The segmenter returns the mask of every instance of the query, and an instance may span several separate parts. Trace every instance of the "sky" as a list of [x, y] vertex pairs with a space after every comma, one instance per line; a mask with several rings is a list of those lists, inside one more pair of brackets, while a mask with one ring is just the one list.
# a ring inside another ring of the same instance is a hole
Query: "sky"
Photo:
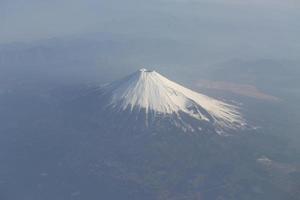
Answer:
[[261, 55], [277, 57], [279, 55], [296, 59], [300, 50], [300, 11], [300, 3], [296, 0], [254, 0], [250, 1], [242, 0], [153, 0], [149, 1], [131, 0], [113, 0], [107, 1], [95, 0], [0, 0], [0, 43], [25, 42], [49, 38], [100, 32], [123, 34], [140, 37], [163, 38], [172, 39], [203, 46], [203, 50], [210, 48], [223, 50], [227, 48], [233, 51], [246, 50], [250, 55], [259, 50]]

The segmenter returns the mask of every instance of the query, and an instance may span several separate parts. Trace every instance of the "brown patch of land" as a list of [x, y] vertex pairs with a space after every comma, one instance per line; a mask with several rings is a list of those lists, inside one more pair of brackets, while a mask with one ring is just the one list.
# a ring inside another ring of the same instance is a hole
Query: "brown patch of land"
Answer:
[[202, 80], [197, 83], [197, 85], [198, 87], [206, 89], [212, 89], [226, 91], [232, 92], [232, 93], [240, 95], [254, 98], [263, 100], [274, 101], [279, 101], [279, 98], [276, 97], [265, 93], [261, 91], [256, 87], [252, 85], [244, 84], [238, 84], [229, 82], [215, 81], [206, 80]]

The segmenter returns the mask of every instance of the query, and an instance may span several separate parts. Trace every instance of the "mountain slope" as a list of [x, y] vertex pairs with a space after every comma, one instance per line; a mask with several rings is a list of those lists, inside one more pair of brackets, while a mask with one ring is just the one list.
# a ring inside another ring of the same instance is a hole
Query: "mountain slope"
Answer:
[[[114, 111], [118, 113], [127, 113], [128, 115], [137, 114], [137, 116], [143, 115], [146, 125], [151, 124], [151, 121], [155, 121], [167, 118], [173, 122], [176, 125], [182, 128], [186, 128], [192, 131], [201, 130], [204, 122], [205, 123], [209, 124], [219, 130], [226, 129], [236, 129], [244, 125], [244, 121], [239, 112], [237, 107], [193, 91], [182, 86], [168, 79], [157, 72], [144, 69], [141, 69], [136, 72], [122, 79], [98, 88], [92, 90], [91, 93], [95, 95], [100, 99], [105, 99], [103, 103], [104, 107], [110, 111]], [[191, 120], [199, 123], [198, 125], [192, 124]]]

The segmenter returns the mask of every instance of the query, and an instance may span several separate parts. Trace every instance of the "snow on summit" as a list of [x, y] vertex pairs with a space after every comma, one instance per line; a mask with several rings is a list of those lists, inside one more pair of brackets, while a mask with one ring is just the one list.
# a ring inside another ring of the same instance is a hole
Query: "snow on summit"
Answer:
[[193, 91], [178, 84], [168, 79], [155, 71], [144, 69], [140, 69], [134, 73], [101, 88], [102, 94], [108, 95], [108, 101], [106, 106], [116, 108], [120, 111], [131, 110], [137, 109], [141, 111], [145, 111], [146, 115], [153, 114], [159, 114], [159, 116], [168, 116], [172, 115], [176, 116], [180, 119], [180, 114], [183, 113], [197, 120], [202, 121], [210, 122], [218, 127], [231, 128], [237, 128], [244, 124], [243, 120], [237, 109], [237, 107]]

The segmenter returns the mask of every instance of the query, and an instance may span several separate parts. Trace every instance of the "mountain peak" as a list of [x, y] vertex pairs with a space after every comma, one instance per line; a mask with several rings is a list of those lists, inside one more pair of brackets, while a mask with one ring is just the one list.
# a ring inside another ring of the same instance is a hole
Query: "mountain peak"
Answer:
[[138, 72], [143, 73], [147, 73], [156, 72], [153, 70], [149, 70], [145, 68], [142, 68], [138, 70]]
[[[118, 112], [126, 111], [133, 112], [144, 112], [146, 119], [152, 118], [150, 119], [156, 118], [156, 116], [172, 118], [172, 116], [182, 121], [182, 124], [187, 124], [189, 127], [189, 122], [184, 120], [182, 114], [197, 121], [210, 123], [222, 128], [236, 128], [242, 126], [244, 122], [239, 112], [237, 107], [218, 100], [196, 92], [182, 86], [168, 79], [155, 71], [153, 71], [142, 68], [136, 73], [131, 74], [100, 89], [102, 92], [101, 94], [107, 97], [106, 107], [110, 107], [118, 110]], [[147, 117], [152, 114], [154, 116]]]

